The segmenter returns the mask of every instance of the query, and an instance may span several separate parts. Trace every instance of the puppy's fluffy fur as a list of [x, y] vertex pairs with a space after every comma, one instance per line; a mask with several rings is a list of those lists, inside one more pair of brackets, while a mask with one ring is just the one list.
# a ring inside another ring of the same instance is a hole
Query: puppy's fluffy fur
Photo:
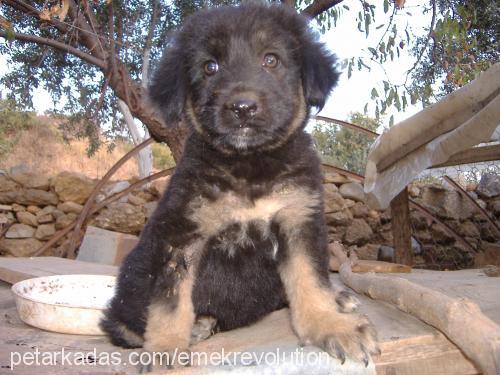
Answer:
[[168, 124], [184, 120], [193, 130], [186, 144], [184, 154], [156, 211], [145, 227], [138, 245], [125, 260], [120, 272], [117, 290], [102, 326], [114, 344], [126, 347], [144, 346], [145, 350], [164, 351], [188, 347], [196, 316], [214, 317], [219, 329], [226, 330], [248, 325], [280, 307], [289, 306], [294, 329], [302, 342], [317, 345], [343, 360], [346, 355], [367, 362], [369, 354], [377, 349], [374, 330], [366, 318], [346, 309], [348, 296], [331, 289], [328, 277], [327, 240], [324, 221], [320, 164], [309, 135], [303, 131], [311, 108], [321, 108], [339, 76], [334, 68], [335, 59], [312, 34], [305, 19], [284, 6], [245, 5], [200, 11], [188, 19], [166, 51], [153, 79], [149, 94]]

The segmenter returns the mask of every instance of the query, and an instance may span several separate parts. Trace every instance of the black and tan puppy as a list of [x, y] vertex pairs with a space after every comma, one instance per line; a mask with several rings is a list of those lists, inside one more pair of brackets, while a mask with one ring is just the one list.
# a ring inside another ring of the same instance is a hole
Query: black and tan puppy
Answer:
[[303, 343], [317, 345], [336, 357], [368, 361], [369, 353], [377, 350], [375, 331], [365, 317], [349, 310], [349, 297], [332, 289], [329, 282], [326, 228], [324, 221], [320, 164], [311, 139], [304, 129], [311, 107], [321, 108], [339, 76], [334, 69], [335, 59], [316, 39], [308, 27], [307, 20], [284, 6], [246, 5], [201, 11], [189, 18], [167, 50], [155, 74], [150, 91], [151, 99], [161, 111], [167, 123], [175, 123], [182, 119], [194, 129], [186, 144], [184, 154], [156, 211], [145, 227], [139, 243], [126, 259], [120, 271], [117, 291], [102, 326], [114, 344], [126, 347], [140, 347], [156, 352], [188, 347], [196, 317], [207, 316], [215, 319], [220, 330], [228, 330], [252, 323], [278, 308], [289, 305], [294, 329]]

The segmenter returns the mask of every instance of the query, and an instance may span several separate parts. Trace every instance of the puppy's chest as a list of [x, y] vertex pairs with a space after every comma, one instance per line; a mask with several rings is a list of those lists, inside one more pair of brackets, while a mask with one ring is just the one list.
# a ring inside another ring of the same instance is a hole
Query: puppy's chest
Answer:
[[258, 242], [274, 242], [274, 237], [271, 231], [271, 223], [281, 220], [285, 220], [289, 216], [300, 215], [307, 216], [318, 203], [317, 197], [306, 189], [299, 187], [280, 184], [258, 198], [252, 199], [245, 195], [234, 191], [219, 192], [210, 198], [199, 195], [189, 203], [189, 218], [197, 224], [199, 234], [205, 238], [216, 242], [218, 247], [229, 249], [236, 247], [254, 246]]

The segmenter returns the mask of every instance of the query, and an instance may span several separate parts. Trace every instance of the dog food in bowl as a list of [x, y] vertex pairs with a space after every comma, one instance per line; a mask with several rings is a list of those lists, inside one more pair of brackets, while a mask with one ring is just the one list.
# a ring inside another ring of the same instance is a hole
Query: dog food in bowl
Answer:
[[99, 326], [99, 322], [107, 305], [113, 296], [115, 287], [115, 276], [95, 275], [55, 275], [24, 280], [12, 286], [12, 291], [15, 296], [17, 309], [21, 319], [28, 324], [46, 330], [63, 333], [93, 335], [103, 335]]

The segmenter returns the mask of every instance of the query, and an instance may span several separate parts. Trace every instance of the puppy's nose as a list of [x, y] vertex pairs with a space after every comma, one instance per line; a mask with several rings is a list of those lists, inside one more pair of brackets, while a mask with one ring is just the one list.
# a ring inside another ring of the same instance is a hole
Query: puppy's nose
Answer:
[[256, 100], [249, 98], [241, 98], [229, 104], [229, 108], [234, 114], [238, 119], [247, 119], [255, 116], [258, 110], [258, 106]]

